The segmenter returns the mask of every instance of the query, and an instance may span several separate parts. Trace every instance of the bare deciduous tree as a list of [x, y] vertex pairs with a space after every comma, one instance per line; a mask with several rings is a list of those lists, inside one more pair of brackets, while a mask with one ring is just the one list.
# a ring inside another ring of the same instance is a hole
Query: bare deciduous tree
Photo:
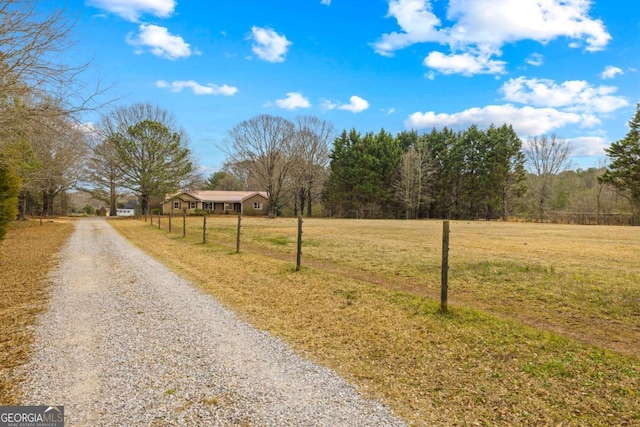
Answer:
[[82, 190], [88, 193], [95, 199], [109, 204], [109, 216], [117, 216], [117, 202], [120, 196], [119, 190], [121, 186], [122, 177], [118, 164], [118, 155], [116, 149], [109, 139], [100, 139], [96, 138], [92, 142], [91, 151], [87, 161], [86, 175], [84, 179], [88, 185]]
[[[92, 79], [94, 83], [89, 84], [82, 79], [89, 69], [89, 62], [70, 54], [75, 42], [72, 37], [73, 22], [66, 18], [64, 9], [54, 8], [44, 12], [37, 0], [0, 0], [0, 150], [12, 153], [7, 164], [21, 179], [24, 187], [21, 191], [21, 217], [25, 214], [28, 191], [35, 185], [43, 185], [43, 176], [51, 175], [52, 171], [38, 171], [39, 167], [50, 166], [38, 160], [35, 151], [42, 155], [46, 152], [38, 135], [48, 132], [55, 141], [60, 142], [77, 136], [74, 130], [69, 134], [52, 135], [58, 129], [67, 132], [73, 123], [77, 125], [79, 113], [102, 106], [97, 101], [104, 92], [99, 78]], [[50, 200], [43, 192], [43, 204], [50, 205]], [[69, 167], [74, 167], [77, 163], [68, 163]], [[66, 126], [57, 126], [62, 122]]]
[[295, 143], [294, 145], [295, 126], [292, 122], [282, 117], [267, 115], [260, 115], [244, 121], [237, 125], [229, 131], [226, 146], [229, 164], [244, 165], [251, 176], [268, 194], [268, 207], [271, 215], [275, 215], [291, 166], [290, 159], [294, 157]]
[[242, 191], [256, 191], [261, 190], [260, 184], [255, 181], [251, 174], [251, 163], [248, 161], [235, 162], [231, 161], [226, 161], [223, 166], [223, 171], [226, 171], [232, 175], [236, 181], [240, 183]]
[[435, 172], [434, 163], [428, 148], [422, 141], [417, 141], [417, 143], [409, 147], [403, 154], [399, 165], [397, 178], [394, 182], [394, 189], [397, 197], [405, 208], [407, 219], [415, 217], [417, 219], [422, 204], [429, 201], [429, 178]]
[[548, 199], [551, 191], [557, 174], [569, 168], [571, 148], [566, 140], [558, 138], [554, 133], [549, 136], [545, 135], [532, 137], [528, 139], [525, 145], [524, 150], [527, 168], [530, 174], [531, 183], [530, 188], [535, 198], [536, 209], [540, 222], [543, 222]]
[[69, 62], [73, 56], [68, 54], [76, 43], [71, 34], [75, 23], [67, 18], [63, 9], [54, 9], [46, 14], [39, 11], [35, 0], [0, 0], [0, 95], [2, 99], [2, 110], [0, 114], [0, 126], [18, 116], [22, 120], [37, 120], [55, 115], [63, 115], [70, 117], [77, 113], [102, 106], [96, 100], [107, 90], [101, 87], [100, 79], [96, 77], [90, 85], [81, 78], [89, 69], [90, 63], [86, 60], [76, 63]]
[[329, 160], [330, 144], [335, 136], [333, 127], [330, 123], [313, 116], [302, 116], [295, 119], [296, 130], [294, 140], [294, 151], [295, 158], [292, 159], [291, 178], [292, 189], [295, 200], [294, 204], [296, 213], [298, 207], [303, 212], [306, 204], [307, 216], [311, 216], [313, 201], [319, 197], [323, 189], [322, 185], [327, 176], [327, 168]]
[[75, 187], [82, 178], [84, 160], [88, 152], [88, 145], [83, 131], [62, 116], [48, 118], [46, 122], [42, 121], [42, 125], [34, 130], [30, 137], [31, 147], [38, 165], [29, 175], [27, 189], [31, 191], [39, 191], [42, 195], [42, 214], [50, 216], [54, 214], [53, 209], [54, 198], [59, 194]]

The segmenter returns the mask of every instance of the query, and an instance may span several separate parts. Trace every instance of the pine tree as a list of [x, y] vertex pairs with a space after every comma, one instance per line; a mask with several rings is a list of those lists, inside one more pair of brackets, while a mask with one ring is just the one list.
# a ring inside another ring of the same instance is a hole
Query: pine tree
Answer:
[[623, 139], [612, 143], [609, 148], [605, 149], [610, 161], [608, 168], [603, 175], [599, 178], [600, 182], [614, 187], [623, 195], [628, 198], [634, 209], [634, 213], [640, 212], [640, 104], [638, 104], [636, 112], [633, 118], [628, 122], [630, 130]]

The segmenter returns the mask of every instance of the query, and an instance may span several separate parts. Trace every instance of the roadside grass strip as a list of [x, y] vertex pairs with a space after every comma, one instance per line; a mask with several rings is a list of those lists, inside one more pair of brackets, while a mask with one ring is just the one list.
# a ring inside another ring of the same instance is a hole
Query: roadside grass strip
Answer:
[[30, 354], [33, 340], [33, 325], [39, 313], [46, 308], [49, 295], [47, 289], [49, 285], [48, 275], [55, 265], [58, 252], [73, 231], [73, 223], [57, 220], [53, 222], [45, 222], [43, 226], [28, 222], [21, 222], [14, 224], [0, 245], [0, 405], [15, 405], [20, 403], [19, 383], [22, 379], [16, 375], [16, 368], [26, 362]]

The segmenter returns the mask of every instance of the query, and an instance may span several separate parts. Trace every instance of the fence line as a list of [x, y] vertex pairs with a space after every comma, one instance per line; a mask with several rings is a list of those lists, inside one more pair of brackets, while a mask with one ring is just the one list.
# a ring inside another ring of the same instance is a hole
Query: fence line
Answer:
[[[203, 244], [206, 244], [209, 240], [210, 229], [207, 222], [208, 215], [202, 215], [202, 221], [201, 225], [188, 225], [188, 222], [194, 223], [195, 221], [187, 221], [187, 217], [186, 212], [183, 212], [182, 219], [182, 227], [173, 224], [172, 215], [167, 215], [169, 221], [165, 222], [161, 221], [162, 215], [159, 213], [154, 221], [154, 215], [149, 216], [151, 225], [160, 229], [164, 229], [166, 223], [168, 226], [168, 234], [181, 233], [183, 238], [193, 238], [199, 235]], [[302, 217], [298, 217], [298, 228], [296, 258], [296, 271], [300, 270], [302, 245]], [[236, 253], [240, 253], [242, 232], [242, 215], [238, 215], [235, 236], [235, 241]], [[197, 218], [197, 216], [188, 216], [191, 218]], [[144, 216], [145, 223], [148, 217]], [[221, 238], [217, 241], [222, 241], [225, 239]], [[232, 239], [231, 237], [228, 242]]]
[[[608, 213], [580, 212], [546, 212], [543, 216], [542, 223], [566, 224], [589, 225], [594, 225], [633, 226], [638, 224], [638, 220], [633, 213]], [[525, 215], [516, 215], [511, 218], [515, 221], [534, 222], [540, 222], [539, 216], [531, 214]]]

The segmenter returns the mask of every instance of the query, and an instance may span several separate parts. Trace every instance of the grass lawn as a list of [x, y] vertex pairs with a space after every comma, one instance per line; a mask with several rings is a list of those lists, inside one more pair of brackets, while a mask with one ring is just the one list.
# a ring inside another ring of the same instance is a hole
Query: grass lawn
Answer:
[[33, 338], [33, 325], [38, 314], [45, 309], [48, 299], [48, 274], [55, 264], [58, 252], [73, 230], [73, 225], [67, 220], [55, 220], [55, 222], [44, 222], [42, 226], [29, 222], [17, 222], [9, 231], [4, 240], [0, 242], [0, 405], [13, 405], [21, 403], [17, 385], [21, 379], [16, 374], [16, 368], [27, 361], [31, 350], [30, 348]]
[[366, 395], [382, 399], [400, 416], [416, 425], [640, 425], [640, 285], [637, 280], [640, 261], [640, 228], [630, 228], [486, 222], [455, 222], [451, 223], [449, 314], [438, 313], [442, 221], [389, 221], [304, 219], [303, 270], [294, 272], [297, 219], [243, 218], [241, 253], [235, 254], [235, 217], [208, 217], [208, 244], [202, 244], [202, 218], [188, 218], [186, 239], [182, 238], [182, 218], [173, 218], [171, 235], [166, 217], [162, 218], [161, 230], [145, 221], [121, 220], [110, 222], [125, 236], [221, 301], [249, 322], [289, 342], [298, 352], [343, 374]]

